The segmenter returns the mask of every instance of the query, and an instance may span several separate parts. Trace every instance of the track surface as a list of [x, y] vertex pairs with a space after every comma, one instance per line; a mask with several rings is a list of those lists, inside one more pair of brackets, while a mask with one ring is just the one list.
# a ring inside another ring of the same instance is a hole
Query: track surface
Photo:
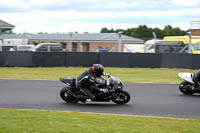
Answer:
[[178, 89], [178, 85], [174, 84], [170, 84], [134, 83], [125, 83], [126, 89], [131, 95], [131, 99], [129, 103], [125, 105], [118, 105], [111, 102], [106, 103], [96, 103], [92, 102], [83, 104], [83, 103], [72, 104], [68, 104], [61, 100], [59, 93], [60, 89], [65, 86], [63, 83], [56, 81], [17, 80], [0, 80], [0, 108], [23, 109], [41, 109], [54, 110], [86, 112], [107, 113], [117, 114], [140, 115], [149, 116], [168, 117], [179, 118], [200, 119], [200, 95], [187, 96], [180, 93]]

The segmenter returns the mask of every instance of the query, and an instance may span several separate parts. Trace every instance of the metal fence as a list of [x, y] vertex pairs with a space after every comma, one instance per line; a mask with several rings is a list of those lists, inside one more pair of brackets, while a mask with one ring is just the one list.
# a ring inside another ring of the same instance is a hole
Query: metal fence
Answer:
[[200, 55], [196, 55], [179, 53], [144, 53], [146, 54], [138, 53], [112, 53], [108, 52], [102, 53], [78, 52], [16, 52], [14, 51], [10, 52], [5, 51], [1, 52], [0, 53], [0, 66], [5, 67], [60, 67], [76, 66], [87, 67], [92, 66], [92, 64], [99, 63], [105, 66], [110, 67], [123, 67], [132, 68], [136, 67], [143, 68], [180, 68], [195, 69], [200, 68]]

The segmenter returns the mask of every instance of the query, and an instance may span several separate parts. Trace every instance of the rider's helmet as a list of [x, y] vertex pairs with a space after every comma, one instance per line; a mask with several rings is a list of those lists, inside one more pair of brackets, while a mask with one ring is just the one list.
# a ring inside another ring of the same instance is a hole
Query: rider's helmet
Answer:
[[93, 64], [92, 71], [95, 75], [97, 77], [99, 77], [103, 75], [104, 69], [103, 65], [99, 64]]

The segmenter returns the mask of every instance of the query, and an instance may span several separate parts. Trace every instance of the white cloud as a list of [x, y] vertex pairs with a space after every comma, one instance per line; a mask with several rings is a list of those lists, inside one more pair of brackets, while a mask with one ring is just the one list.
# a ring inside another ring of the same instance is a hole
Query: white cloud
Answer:
[[173, 22], [168, 24], [174, 27], [180, 27], [181, 25], [181, 29], [188, 30], [190, 27], [190, 22], [189, 21], [183, 22], [185, 21], [176, 21], [178, 22]]
[[[170, 20], [170, 17], [181, 17], [190, 14], [190, 12], [181, 12], [180, 10], [170, 11], [171, 12], [163, 11], [152, 11], [146, 12], [148, 11], [122, 12], [103, 12], [105, 11], [97, 12], [89, 12], [67, 11], [45, 11], [37, 10], [39, 11], [35, 11], [26, 13], [20, 12], [22, 13], [0, 13], [0, 18], [14, 25], [16, 25], [15, 32], [32, 32], [36, 33], [41, 32], [67, 32], [71, 31], [86, 32], [99, 32], [103, 27], [114, 28], [120, 28], [124, 29], [131, 28], [138, 25], [142, 24], [146, 24], [151, 26], [152, 27], [163, 27], [160, 25], [165, 25], [163, 24], [158, 24], [158, 22], [155, 22], [155, 24], [153, 24], [145, 20], [149, 20], [146, 17], [155, 18], [155, 21], [161, 21], [158, 19], [163, 17], [166, 19]], [[129, 20], [127, 19], [133, 18], [131, 19], [135, 19], [139, 18], [137, 17], [145, 19], [144, 20], [143, 22], [139, 23], [129, 22], [124, 22], [122, 23], [116, 21], [120, 21], [124, 19]], [[174, 23], [170, 21], [169, 20], [170, 24], [176, 25], [180, 27], [185, 29], [186, 27], [186, 23], [188, 23], [188, 29], [189, 27], [189, 23], [188, 21], [184, 22], [184, 27], [179, 21]], [[111, 20], [109, 21], [104, 21], [106, 20]], [[167, 25], [169, 24], [164, 24]]]
[[56, 2], [53, 0], [30, 0], [32, 1], [28, 2], [28, 5], [30, 5], [30, 7], [33, 6], [40, 6], [38, 7], [43, 6], [45, 5], [45, 6], [54, 4]]
[[[122, 24], [108, 23], [104, 23], [98, 22], [100, 23], [81, 22], [69, 22], [56, 25], [50, 27], [48, 26], [44, 23], [43, 24], [39, 23], [34, 23], [34, 24], [30, 22], [30, 23], [24, 24], [19, 26], [15, 28], [15, 32], [29, 32], [34, 33], [43, 32], [54, 33], [58, 32], [63, 33], [74, 32], [76, 31], [80, 33], [88, 32], [91, 33], [99, 33], [103, 26], [104, 27], [117, 29], [120, 28], [127, 29], [127, 28], [139, 26], [136, 24]], [[30, 28], [31, 23], [32, 25]]]
[[197, 6], [199, 3], [200, 5], [199, 0], [172, 0], [172, 4], [176, 5], [177, 6], [189, 7], [190, 6]]
[[105, 3], [103, 3], [93, 4], [89, 5], [89, 9], [96, 10], [101, 9], [112, 10], [112, 9], [116, 10], [120, 10], [126, 8], [124, 9], [129, 8], [133, 8], [137, 6], [139, 6], [139, 2], [135, 1], [137, 2], [133, 1], [135, 2], [120, 1], [116, 2], [112, 1], [108, 2], [110, 1], [105, 1]]
[[23, 8], [27, 6], [26, 5], [23, 1], [24, 0], [15, 0], [13, 3], [13, 0], [0, 0], [0, 4], [1, 4], [5, 6], [19, 7]]
[[[179, 27], [186, 30], [190, 27], [190, 21], [199, 17], [200, 12], [200, 8], [187, 8], [187, 6], [195, 6], [195, 4], [198, 4], [198, 0], [183, 1], [181, 0], [171, 0], [170, 10], [165, 10], [161, 8], [168, 7], [170, 6], [165, 4], [169, 1], [166, 0], [156, 2], [152, 0], [130, 0], [125, 1], [113, 0], [72, 0], [74, 1], [66, 0], [31, 0], [27, 1], [21, 0], [6, 0], [0, 0], [0, 19], [1, 19], [16, 26], [14, 32], [32, 32], [36, 33], [41, 32], [68, 32], [72, 31], [85, 32], [99, 32], [102, 27], [114, 28], [115, 29], [120, 28], [125, 29], [135, 27], [141, 24], [145, 24], [151, 27], [157, 27], [162, 28], [166, 25], [178, 26]], [[16, 8], [26, 10], [19, 10], [22, 12], [13, 12], [7, 13], [5, 9], [11, 10], [10, 8], [6, 8], [6, 6], [13, 6], [12, 11]], [[3, 8], [3, 12], [1, 11]]]
[[17, 13], [0, 13], [0, 17], [4, 18], [11, 21], [12, 22], [22, 22], [33, 21], [36, 23], [41, 22], [41, 23], [45, 21], [47, 22], [52, 20], [54, 21], [58, 20], [59, 21], [66, 21], [89, 20], [87, 21], [98, 19], [103, 19], [122, 18], [141, 17], [181, 17], [186, 15], [190, 15], [190, 13], [195, 12], [200, 13], [200, 9], [196, 10], [193, 10], [185, 12], [180, 11], [182, 10], [166, 11], [137, 11], [129, 12], [131, 11], [123, 12], [113, 12], [109, 11], [89, 12], [69, 11], [44, 11], [40, 10], [26, 13], [25, 12]]
[[53, 9], [59, 8], [58, 9], [61, 7], [66, 7], [70, 5], [70, 2], [66, 0], [55, 0], [57, 1], [53, 0], [32, 0], [27, 3], [28, 4], [30, 9], [34, 10], [35, 7], [35, 9], [39, 8], [44, 10], [49, 8], [47, 7], [53, 8], [51, 7], [55, 7]]
[[0, 0], [0, 8], [4, 8], [5, 12], [7, 7], [8, 10], [10, 10], [10, 7], [16, 7], [16, 9], [20, 8], [24, 8], [29, 11], [34, 11], [39, 9], [42, 10], [63, 10], [90, 11], [114, 11], [118, 12], [123, 11], [136, 11], [141, 10], [145, 11], [154, 10], [160, 10], [179, 9], [183, 7], [189, 7], [191, 6], [198, 7], [200, 4], [199, 0], [164, 0], [160, 1], [150, 0], [128, 0], [124, 1], [120, 0]]

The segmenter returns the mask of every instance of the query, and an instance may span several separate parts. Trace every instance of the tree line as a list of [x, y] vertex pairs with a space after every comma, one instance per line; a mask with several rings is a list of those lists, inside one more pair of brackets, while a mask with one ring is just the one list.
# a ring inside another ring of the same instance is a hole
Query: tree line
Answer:
[[138, 27], [134, 28], [129, 28], [125, 30], [123, 29], [118, 29], [114, 30], [113, 28], [111, 29], [105, 28], [107, 27], [102, 28], [100, 32], [103, 33], [117, 33], [121, 32], [124, 36], [125, 35], [133, 37], [138, 38], [145, 40], [145, 41], [153, 38], [153, 34], [151, 33], [155, 32], [155, 33], [157, 37], [157, 38], [161, 39], [166, 36], [182, 36], [187, 34], [187, 31], [182, 30], [178, 27], [173, 28], [171, 25], [169, 25], [165, 26], [163, 30], [159, 28], [149, 28], [148, 26], [144, 25], [139, 25]]

